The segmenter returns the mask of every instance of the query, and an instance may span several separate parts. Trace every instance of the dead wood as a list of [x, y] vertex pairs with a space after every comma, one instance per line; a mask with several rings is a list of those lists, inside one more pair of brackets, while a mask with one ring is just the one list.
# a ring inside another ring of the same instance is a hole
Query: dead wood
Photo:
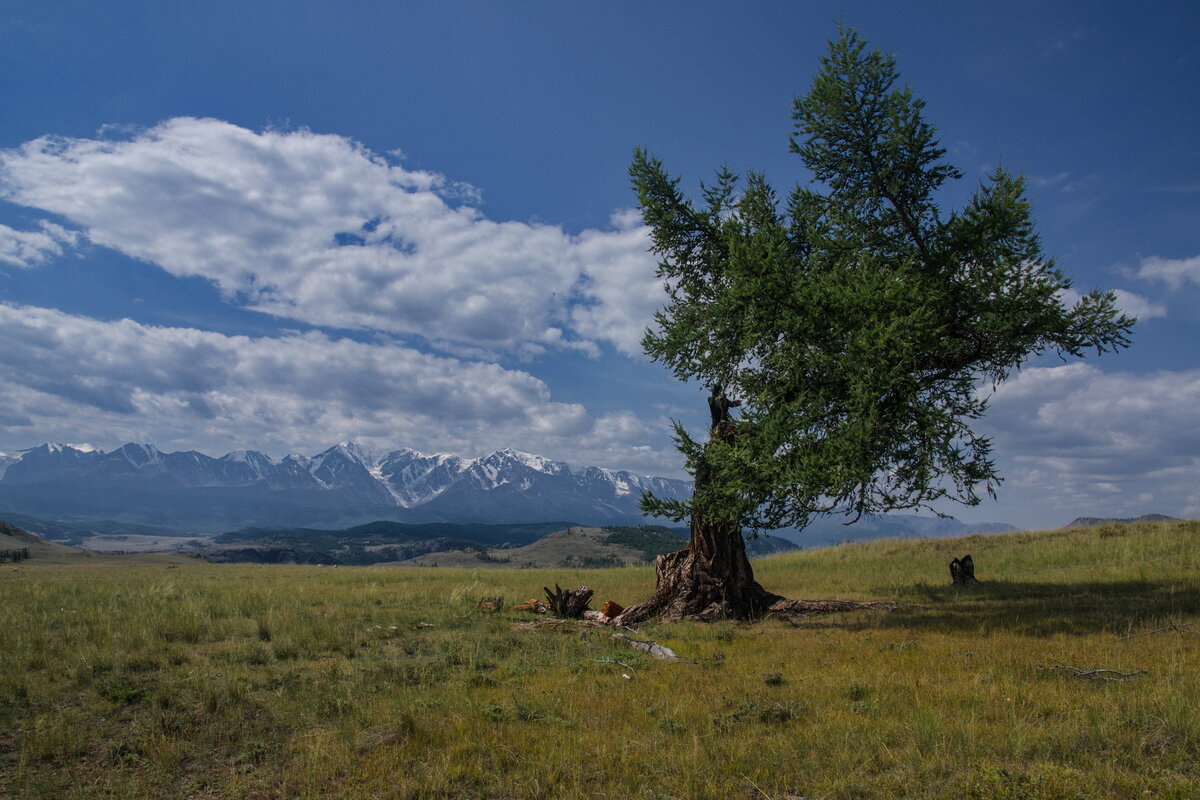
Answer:
[[856, 601], [834, 600], [793, 600], [781, 599], [770, 606], [767, 612], [769, 616], [785, 618], [810, 614], [835, 613], [859, 610], [876, 609], [881, 609], [889, 611], [896, 611], [900, 609], [900, 605], [892, 601]]
[[588, 607], [591, 598], [593, 594], [593, 590], [585, 586], [573, 591], [564, 590], [556, 583], [554, 590], [544, 587], [550, 611], [555, 616], [566, 619], [572, 619], [581, 618]]
[[1123, 640], [1126, 640], [1160, 633], [1173, 631], [1181, 633], [1200, 634], [1200, 632], [1184, 626], [1174, 624], [1174, 625], [1140, 633], [1119, 637]]
[[477, 604], [477, 609], [488, 612], [499, 612], [504, 606], [504, 598], [497, 596], [485, 596]]
[[670, 648], [660, 645], [656, 642], [640, 640], [629, 637], [623, 634], [618, 633], [613, 635], [613, 639], [624, 642], [634, 649], [644, 652], [654, 658], [662, 660], [677, 661], [678, 657]]
[[1100, 668], [1096, 669], [1083, 669], [1066, 665], [1054, 665], [1050, 666], [1038, 665], [1037, 669], [1060, 671], [1064, 672], [1075, 677], [1091, 680], [1099, 680], [1117, 682], [1131, 682], [1136, 675], [1147, 674], [1147, 670], [1137, 670], [1130, 672], [1122, 672], [1117, 670]]
[[543, 602], [534, 598], [531, 598], [523, 603], [509, 607], [509, 610], [526, 611], [530, 611], [536, 613], [547, 613], [549, 610], [548, 606]]
[[979, 582], [975, 577], [973, 559], [968, 553], [961, 559], [955, 558], [950, 562], [949, 567], [953, 585], [958, 585], [962, 586], [979, 584]]

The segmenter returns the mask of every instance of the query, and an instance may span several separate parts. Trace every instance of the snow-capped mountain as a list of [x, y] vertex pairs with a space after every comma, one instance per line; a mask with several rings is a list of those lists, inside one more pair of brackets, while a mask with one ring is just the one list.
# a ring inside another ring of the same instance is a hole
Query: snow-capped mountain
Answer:
[[28, 513], [53, 513], [181, 526], [199, 530], [229, 525], [328, 524], [350, 520], [387, 518], [403, 521], [492, 522], [572, 521], [583, 525], [640, 522], [639, 498], [644, 491], [679, 499], [690, 495], [691, 483], [593, 467], [578, 468], [542, 457], [505, 449], [477, 459], [400, 449], [377, 456], [352, 443], [342, 443], [311, 456], [289, 455], [277, 460], [255, 451], [235, 451], [216, 458], [194, 451], [164, 453], [152, 445], [129, 443], [109, 453], [90, 446], [47, 444], [25, 451], [7, 465], [0, 480], [0, 510]]
[[19, 456], [6, 453], [0, 453], [0, 478], [2, 478], [8, 467], [19, 459]]

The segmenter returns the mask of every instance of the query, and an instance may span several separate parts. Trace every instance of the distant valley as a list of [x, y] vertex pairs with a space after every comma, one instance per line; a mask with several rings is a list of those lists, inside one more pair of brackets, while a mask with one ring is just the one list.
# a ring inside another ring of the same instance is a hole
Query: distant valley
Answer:
[[[191, 550], [196, 555], [212, 562], [300, 563], [338, 565], [394, 564], [408, 566], [480, 568], [597, 568], [649, 564], [657, 555], [679, 550], [686, 544], [687, 529], [655, 525], [594, 527], [562, 523], [514, 525], [425, 524], [417, 525], [389, 522], [378, 522], [343, 530], [287, 529], [246, 529], [217, 536], [211, 543]], [[775, 536], [762, 536], [747, 542], [751, 557], [798, 549], [792, 542]]]

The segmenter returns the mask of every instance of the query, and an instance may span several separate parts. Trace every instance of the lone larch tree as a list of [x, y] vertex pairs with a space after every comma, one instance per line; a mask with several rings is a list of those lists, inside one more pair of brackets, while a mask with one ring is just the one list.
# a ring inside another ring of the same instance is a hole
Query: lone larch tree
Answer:
[[644, 496], [643, 511], [690, 523], [690, 540], [684, 550], [658, 557], [656, 593], [623, 613], [618, 622], [716, 617], [750, 618], [788, 603], [757, 584], [745, 553], [743, 532], [805, 525], [818, 515], [843, 514], [850, 520], [887, 510], [929, 508], [944, 499], [974, 505], [999, 482], [989, 440], [971, 429], [987, 408], [987, 389], [1004, 381], [1032, 356], [1048, 352], [1074, 357], [1126, 347], [1134, 319], [1117, 310], [1115, 293], [1095, 291], [1068, 305], [1069, 279], [1042, 251], [1020, 177], [1000, 168], [991, 173], [960, 212], [947, 213], [938, 206], [938, 189], [962, 174], [946, 162], [920, 100], [900, 85], [893, 57], [868, 48], [854, 32], [843, 30], [828, 50], [808, 93], [794, 101], [791, 147], [814, 179], [781, 200], [761, 173], [742, 179], [723, 167], [694, 203], [646, 150], [636, 150], [630, 173], [669, 299], [642, 340], [645, 351], [684, 381], [697, 381], [707, 389], [711, 421], [705, 437], [695, 437], [677, 422], [674, 437], [696, 486], [688, 502]]

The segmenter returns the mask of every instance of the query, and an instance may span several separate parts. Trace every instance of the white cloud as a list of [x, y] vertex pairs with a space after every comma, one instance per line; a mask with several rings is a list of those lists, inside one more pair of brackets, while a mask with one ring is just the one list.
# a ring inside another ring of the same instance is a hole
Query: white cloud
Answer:
[[0, 262], [21, 268], [29, 268], [41, 265], [54, 256], [62, 255], [68, 247], [74, 246], [78, 240], [78, 233], [66, 229], [59, 225], [44, 220], [40, 222], [41, 231], [22, 231], [0, 224]]
[[1006, 480], [1001, 489], [1001, 500], [1012, 506], [1061, 509], [1064, 523], [1075, 516], [1132, 516], [1152, 512], [1184, 516], [1195, 513], [1200, 484], [1200, 370], [1141, 374], [1104, 372], [1086, 363], [1024, 370], [996, 391], [980, 431], [992, 435]]
[[621, 351], [630, 355], [640, 354], [643, 331], [652, 321], [654, 312], [663, 305], [666, 299], [661, 280], [655, 276], [654, 264], [647, 252], [650, 243], [647, 230], [641, 223], [637, 212], [625, 211], [612, 215], [614, 232], [585, 231], [579, 238], [579, 250], [583, 261], [588, 267], [582, 291], [590, 301], [574, 306], [571, 312], [571, 326], [583, 337], [611, 342]]
[[1141, 278], [1164, 281], [1171, 289], [1178, 289], [1188, 282], [1200, 284], [1200, 255], [1189, 258], [1181, 259], [1167, 259], [1156, 256], [1146, 258], [1141, 261], [1136, 275]]
[[472, 192], [435, 174], [397, 167], [345, 137], [300, 131], [258, 133], [214, 119], [176, 118], [124, 140], [43, 137], [0, 154], [0, 196], [13, 202], [55, 213], [83, 227], [91, 241], [157, 265], [176, 276], [201, 276], [214, 282], [230, 301], [272, 314], [317, 325], [417, 334], [445, 345], [534, 352], [547, 346], [594, 348], [576, 337], [607, 340], [632, 353], [654, 306], [653, 262], [644, 231], [625, 218], [618, 229], [570, 235], [557, 226], [488, 220], [472, 207], [447, 202], [450, 196], [471, 198]]
[[1135, 317], [1141, 322], [1152, 318], [1167, 316], [1167, 307], [1159, 303], [1156, 303], [1141, 295], [1121, 289], [1115, 289], [1118, 307], [1125, 313]]
[[106, 322], [47, 309], [0, 303], [0, 421], [12, 446], [27, 446], [48, 439], [69, 441], [107, 437], [109, 447], [130, 440], [216, 452], [249, 447], [279, 454], [291, 450], [312, 451], [343, 439], [378, 447], [410, 446], [418, 449], [476, 455], [514, 444], [563, 460], [662, 471], [674, 461], [662, 434], [626, 412], [595, 418], [580, 405], [554, 402], [545, 383], [528, 374], [494, 365], [429, 355], [389, 342], [364, 343], [314, 332], [267, 338], [236, 336], [185, 328], [152, 327], [128, 320]]

